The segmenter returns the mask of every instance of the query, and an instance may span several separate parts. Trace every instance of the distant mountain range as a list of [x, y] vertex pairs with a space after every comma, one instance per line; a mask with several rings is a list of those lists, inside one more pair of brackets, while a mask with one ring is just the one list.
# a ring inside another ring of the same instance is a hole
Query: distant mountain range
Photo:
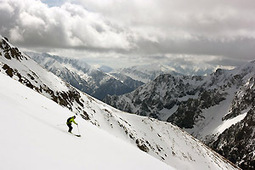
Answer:
[[112, 70], [111, 72], [120, 74], [128, 76], [135, 80], [142, 81], [140, 82], [147, 83], [153, 80], [160, 75], [164, 74], [181, 75], [189, 75], [193, 76], [195, 75], [202, 76], [210, 74], [216, 70], [216, 68], [211, 66], [208, 66], [204, 68], [200, 66], [200, 67], [197, 66], [193, 64], [188, 65], [188, 64], [180, 66], [178, 63], [168, 63], [164, 64], [156, 63], [151, 63], [153, 64], [144, 65], [132, 66], [132, 67], [116, 69], [117, 70]]
[[[45, 53], [39, 54], [41, 53], [25, 52], [30, 56], [37, 62], [51, 72], [60, 77], [64, 80], [80, 90], [89, 94], [101, 100], [108, 95], [120, 95], [131, 92], [140, 86], [153, 80], [158, 76], [162, 74], [170, 73], [174, 75], [193, 75], [208, 74], [212, 72], [214, 68], [206, 69], [199, 69], [194, 66], [183, 66], [181, 67], [175, 64], [171, 64], [165, 65], [159, 64], [143, 65], [126, 68], [117, 69], [115, 70], [107, 66], [103, 66], [96, 68], [88, 64], [84, 61], [79, 59], [72, 59], [49, 54]], [[186, 72], [185, 69], [183, 67], [186, 67]]]
[[129, 112], [148, 117], [152, 117], [161, 120], [173, 123], [182, 128], [214, 149], [237, 165], [245, 169], [255, 169], [255, 156], [254, 152], [255, 148], [255, 132], [254, 134], [255, 124], [255, 63], [254, 61], [231, 70], [218, 69], [213, 73], [206, 76], [188, 76], [169, 74], [160, 75], [154, 80], [142, 86], [130, 93], [119, 96], [108, 96], [103, 100], [107, 103], [118, 109]]
[[89, 94], [99, 99], [103, 99], [107, 95], [119, 95], [127, 93], [132, 91], [144, 83], [132, 79], [126, 76], [122, 76], [120, 77], [116, 75], [116, 77], [109, 74], [105, 73], [98, 69], [94, 68], [82, 60], [65, 58], [44, 53], [43, 54], [27, 52], [27, 54], [33, 58], [37, 62], [51, 72], [60, 77], [65, 81], [69, 83], [80, 90]]

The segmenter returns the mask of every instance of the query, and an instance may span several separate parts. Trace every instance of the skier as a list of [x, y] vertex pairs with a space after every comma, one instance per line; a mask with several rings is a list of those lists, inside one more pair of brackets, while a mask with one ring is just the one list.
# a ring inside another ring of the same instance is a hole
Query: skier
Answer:
[[73, 132], [71, 132], [73, 128], [72, 126], [72, 122], [77, 125], [79, 124], [77, 123], [73, 120], [77, 117], [75, 116], [70, 117], [68, 118], [66, 123], [69, 128], [68, 132], [71, 133]]

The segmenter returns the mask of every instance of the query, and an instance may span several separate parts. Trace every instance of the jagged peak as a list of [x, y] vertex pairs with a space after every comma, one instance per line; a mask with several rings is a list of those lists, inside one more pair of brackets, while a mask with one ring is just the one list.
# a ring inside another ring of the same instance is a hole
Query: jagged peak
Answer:
[[29, 57], [27, 56], [23, 53], [16, 47], [9, 42], [8, 38], [4, 37], [1, 36], [0, 48], [3, 50], [8, 51], [8, 53], [6, 52], [4, 56], [5, 58], [9, 60], [14, 59], [16, 59], [20, 61], [24, 59], [27, 60], [28, 60]]
[[241, 75], [244, 75], [255, 74], [255, 60], [254, 60], [252, 61], [251, 61], [242, 65], [239, 66], [232, 70], [231, 73], [234, 75], [239, 75], [237, 74]]

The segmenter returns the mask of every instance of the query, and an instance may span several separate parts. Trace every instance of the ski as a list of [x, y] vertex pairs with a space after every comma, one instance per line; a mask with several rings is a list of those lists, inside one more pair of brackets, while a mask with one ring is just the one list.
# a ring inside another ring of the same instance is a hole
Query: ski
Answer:
[[73, 135], [77, 137], [81, 137], [81, 135], [73, 134]]
[[74, 134], [70, 132], [68, 132], [74, 136], [79, 137], [81, 137], [81, 135]]

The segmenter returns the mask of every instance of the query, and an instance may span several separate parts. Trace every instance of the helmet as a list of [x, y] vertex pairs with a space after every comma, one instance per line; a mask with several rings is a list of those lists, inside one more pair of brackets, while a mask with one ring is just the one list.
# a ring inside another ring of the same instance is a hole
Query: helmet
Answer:
[[75, 114], [73, 117], [74, 118], [76, 118]]

